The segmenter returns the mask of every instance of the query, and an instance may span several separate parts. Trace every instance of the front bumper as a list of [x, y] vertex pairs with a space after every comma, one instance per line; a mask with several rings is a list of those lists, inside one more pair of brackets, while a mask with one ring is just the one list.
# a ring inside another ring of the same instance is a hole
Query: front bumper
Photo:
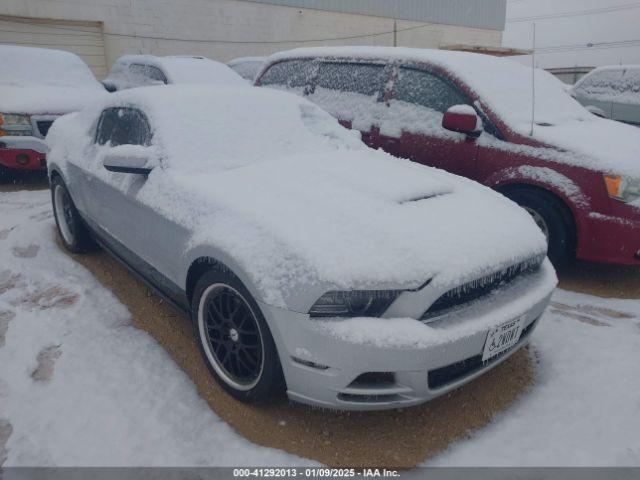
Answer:
[[[330, 321], [314, 320], [306, 315], [261, 304], [277, 346], [290, 398], [303, 403], [341, 410], [372, 410], [396, 408], [420, 404], [458, 387], [481, 375], [525, 345], [549, 302], [557, 281], [553, 268], [546, 259], [541, 269], [535, 273], [524, 276], [498, 291], [464, 308], [428, 324], [413, 319], [401, 318], [354, 319]], [[485, 341], [490, 329], [520, 316], [524, 317], [524, 329], [519, 343], [510, 350], [495, 358], [483, 363], [481, 359]], [[340, 334], [336, 334], [335, 322], [340, 322]]]
[[29, 136], [4, 136], [0, 138], [0, 165], [13, 170], [20, 170], [41, 171], [46, 170], [46, 159], [47, 147], [43, 139]]
[[593, 212], [589, 214], [580, 234], [576, 257], [581, 260], [593, 262], [632, 266], [640, 266], [640, 209], [625, 205], [621, 205], [619, 211], [623, 206], [625, 211], [620, 215], [605, 215]]

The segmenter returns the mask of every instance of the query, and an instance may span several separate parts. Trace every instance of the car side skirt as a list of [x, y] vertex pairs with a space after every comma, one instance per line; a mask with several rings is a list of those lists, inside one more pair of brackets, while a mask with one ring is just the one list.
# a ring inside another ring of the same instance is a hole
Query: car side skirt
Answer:
[[128, 270], [141, 280], [157, 294], [177, 309], [188, 316], [190, 313], [190, 307], [186, 291], [178, 286], [164, 275], [133, 252], [109, 234], [96, 223], [85, 216], [82, 216], [83, 220], [89, 229], [94, 239], [98, 243]]

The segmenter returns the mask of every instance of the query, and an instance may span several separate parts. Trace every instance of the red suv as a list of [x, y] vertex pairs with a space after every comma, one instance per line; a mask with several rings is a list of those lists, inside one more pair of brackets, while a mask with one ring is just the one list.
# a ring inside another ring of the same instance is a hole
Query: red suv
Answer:
[[431, 50], [375, 47], [304, 48], [277, 54], [268, 59], [254, 84], [281, 89], [303, 95], [335, 116], [343, 125], [361, 132], [363, 141], [373, 148], [381, 148], [392, 154], [470, 178], [499, 191], [529, 211], [549, 240], [549, 258], [557, 265], [574, 256], [581, 260], [628, 265], [640, 265], [640, 129], [593, 116], [565, 92], [547, 72], [531, 69], [510, 60], [470, 53]]

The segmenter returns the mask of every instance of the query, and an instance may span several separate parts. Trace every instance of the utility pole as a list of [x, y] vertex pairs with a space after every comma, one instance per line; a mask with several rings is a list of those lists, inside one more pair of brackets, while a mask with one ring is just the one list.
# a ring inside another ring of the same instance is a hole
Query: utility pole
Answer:
[[537, 23], [533, 22], [533, 39], [532, 62], [532, 106], [531, 127], [530, 136], [533, 136], [534, 131], [535, 117], [535, 63], [536, 41], [536, 24]]
[[393, 40], [393, 46], [396, 47], [397, 47], [397, 22], [398, 21], [394, 20]]

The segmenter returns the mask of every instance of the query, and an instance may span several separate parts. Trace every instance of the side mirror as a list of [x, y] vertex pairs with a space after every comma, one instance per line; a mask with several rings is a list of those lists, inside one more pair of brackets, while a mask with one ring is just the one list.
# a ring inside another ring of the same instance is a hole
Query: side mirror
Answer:
[[482, 123], [475, 110], [470, 105], [456, 105], [449, 108], [445, 113], [443, 117], [442, 124], [442, 128], [452, 131], [465, 134], [471, 137], [478, 138], [482, 132]]
[[130, 154], [118, 153], [109, 153], [104, 156], [103, 161], [104, 168], [111, 172], [137, 174], [144, 175], [148, 175], [153, 169], [151, 156], [140, 153]]
[[117, 89], [116, 85], [106, 80], [102, 82], [102, 84], [107, 92], [112, 93], [116, 91], [117, 91]]

